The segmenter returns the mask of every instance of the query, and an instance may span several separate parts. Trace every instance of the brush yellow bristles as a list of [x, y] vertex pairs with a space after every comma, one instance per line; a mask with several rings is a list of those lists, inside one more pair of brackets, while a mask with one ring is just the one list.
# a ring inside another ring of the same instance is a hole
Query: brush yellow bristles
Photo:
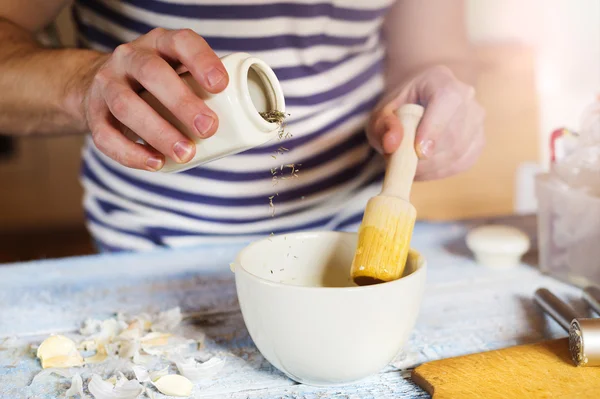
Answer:
[[396, 112], [403, 125], [404, 134], [402, 142], [397, 151], [389, 157], [382, 192], [368, 201], [358, 233], [358, 242], [353, 262], [351, 268], [351, 275], [356, 285], [368, 285], [395, 280], [402, 277], [410, 248], [410, 244], [416, 218], [416, 209], [409, 201], [410, 191], [415, 174], [418, 159], [414, 147], [414, 140], [416, 129], [424, 111], [422, 107], [414, 104], [409, 104], [402, 107]]
[[[365, 285], [394, 280], [402, 276], [409, 251], [412, 232], [416, 218], [416, 210], [411, 204], [393, 197], [377, 196], [368, 201], [362, 224], [358, 232], [358, 245], [352, 267], [353, 280], [359, 285]], [[376, 268], [371, 267], [374, 265], [381, 265]]]

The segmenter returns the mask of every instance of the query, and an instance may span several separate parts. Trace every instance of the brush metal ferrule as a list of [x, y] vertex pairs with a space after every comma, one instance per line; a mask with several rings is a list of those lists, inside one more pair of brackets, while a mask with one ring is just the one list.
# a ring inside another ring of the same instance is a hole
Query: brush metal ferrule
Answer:
[[534, 298], [537, 304], [569, 333], [569, 349], [572, 360], [575, 365], [581, 367], [600, 366], [600, 318], [596, 319], [592, 318], [579, 318], [575, 310], [545, 288], [536, 290]]
[[576, 319], [572, 321], [569, 337], [569, 345], [572, 358], [574, 362], [577, 366], [600, 366], [600, 319]]

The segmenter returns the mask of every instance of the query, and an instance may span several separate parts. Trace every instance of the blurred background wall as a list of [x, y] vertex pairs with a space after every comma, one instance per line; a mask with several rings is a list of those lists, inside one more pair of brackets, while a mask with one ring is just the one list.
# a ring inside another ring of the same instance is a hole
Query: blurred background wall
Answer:
[[532, 49], [534, 57], [535, 94], [538, 105], [537, 130], [539, 149], [539, 159], [534, 163], [524, 163], [520, 169], [521, 174], [516, 175], [515, 210], [526, 212], [534, 210], [536, 206], [533, 190], [532, 174], [540, 169], [547, 169], [549, 164], [549, 135], [555, 128], [564, 127], [578, 130], [583, 109], [600, 95], [600, 0], [469, 0], [467, 13], [471, 40], [478, 45], [495, 42], [512, 41], [522, 43]]

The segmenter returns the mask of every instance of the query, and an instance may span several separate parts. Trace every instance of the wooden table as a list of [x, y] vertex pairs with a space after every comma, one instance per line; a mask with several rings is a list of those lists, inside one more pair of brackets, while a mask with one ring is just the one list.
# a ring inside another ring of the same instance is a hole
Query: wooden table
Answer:
[[[228, 354], [228, 361], [218, 380], [198, 387], [194, 390], [194, 398], [428, 398], [427, 394], [411, 382], [407, 370], [426, 361], [564, 336], [564, 332], [550, 319], [543, 315], [532, 301], [533, 292], [540, 286], [546, 286], [560, 295], [572, 299], [576, 308], [584, 309], [577, 289], [539, 273], [535, 268], [525, 264], [510, 270], [489, 270], [474, 263], [464, 245], [464, 234], [469, 227], [485, 222], [480, 220], [466, 223], [418, 223], [412, 244], [427, 257], [429, 268], [427, 288], [419, 319], [404, 354], [385, 370], [362, 384], [331, 389], [317, 388], [297, 384], [285, 377], [264, 360], [249, 338], [237, 305], [234, 281], [229, 265], [242, 244], [215, 247], [156, 251], [148, 253], [103, 255], [15, 264], [0, 267], [0, 336], [16, 336], [25, 341], [38, 341], [50, 332], [74, 331], [86, 317], [110, 317], [116, 312], [157, 311], [179, 305], [183, 311], [212, 311], [204, 322], [186, 326], [186, 332], [193, 336], [202, 331], [206, 334], [207, 349]], [[0, 398], [54, 398], [68, 386], [67, 381], [33, 387], [26, 387], [40, 367], [34, 356], [18, 349], [0, 350]], [[531, 218], [513, 218], [508, 221], [531, 232], [536, 229]]]

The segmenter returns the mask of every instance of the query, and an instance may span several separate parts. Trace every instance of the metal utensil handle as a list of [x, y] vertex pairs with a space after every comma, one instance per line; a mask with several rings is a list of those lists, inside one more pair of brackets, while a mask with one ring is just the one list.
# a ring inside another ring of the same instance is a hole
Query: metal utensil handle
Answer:
[[600, 315], [600, 288], [592, 286], [586, 287], [583, 291], [583, 298], [588, 304], [596, 313]]
[[573, 308], [551, 293], [548, 289], [540, 288], [535, 293], [534, 298], [538, 305], [567, 331], [569, 331], [571, 322], [574, 319], [578, 318], [578, 314]]

